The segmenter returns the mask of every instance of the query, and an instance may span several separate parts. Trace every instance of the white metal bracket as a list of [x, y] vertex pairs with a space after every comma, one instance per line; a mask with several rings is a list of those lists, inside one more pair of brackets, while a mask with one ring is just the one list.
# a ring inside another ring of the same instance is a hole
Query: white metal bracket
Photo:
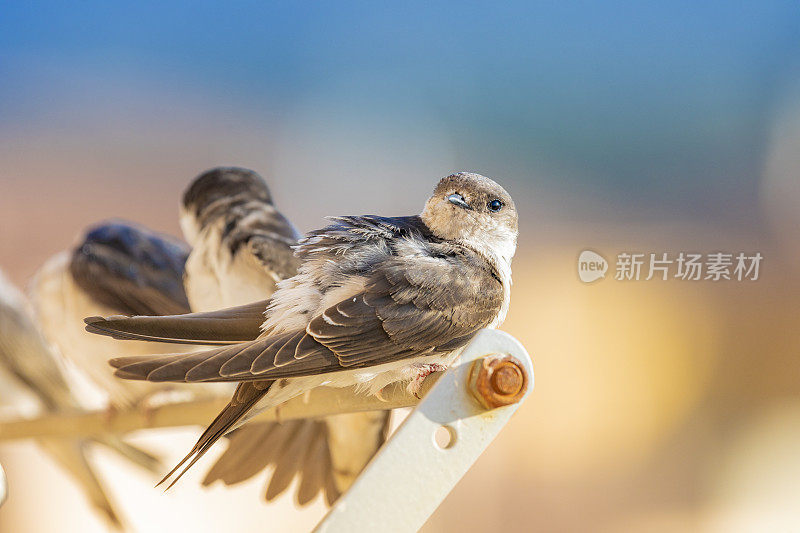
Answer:
[[[322, 533], [351, 533], [355, 531], [384, 532], [414, 532], [420, 528], [501, 430], [533, 387], [533, 370], [531, 361], [524, 347], [509, 334], [495, 330], [483, 330], [469, 344], [456, 364], [446, 371], [368, 465], [350, 489], [341, 497], [314, 531]], [[474, 394], [473, 362], [495, 355], [510, 356], [528, 374], [517, 403], [491, 409], [479, 403]], [[435, 435], [443, 426], [449, 434], [450, 440], [445, 448], [437, 444]]]
[[2, 506], [5, 502], [8, 496], [8, 485], [7, 480], [4, 469], [0, 463], [0, 506]]

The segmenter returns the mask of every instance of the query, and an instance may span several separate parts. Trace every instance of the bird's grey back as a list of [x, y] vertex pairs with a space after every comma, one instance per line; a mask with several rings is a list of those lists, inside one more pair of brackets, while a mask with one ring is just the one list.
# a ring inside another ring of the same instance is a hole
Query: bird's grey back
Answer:
[[189, 305], [183, 285], [184, 267], [189, 251], [185, 244], [173, 238], [158, 234], [133, 223], [121, 221], [110, 221], [95, 226], [87, 232], [72, 254], [70, 264], [70, 272], [77, 285], [94, 300], [125, 314], [148, 315], [176, 314], [189, 312]]

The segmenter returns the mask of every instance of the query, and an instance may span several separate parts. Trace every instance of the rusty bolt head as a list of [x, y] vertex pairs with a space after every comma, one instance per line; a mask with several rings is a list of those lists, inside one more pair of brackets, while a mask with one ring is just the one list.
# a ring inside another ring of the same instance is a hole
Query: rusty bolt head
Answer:
[[476, 361], [473, 365], [470, 375], [470, 387], [474, 397], [487, 409], [491, 409], [519, 402], [526, 392], [528, 377], [525, 369], [519, 361], [508, 355], [493, 354]]

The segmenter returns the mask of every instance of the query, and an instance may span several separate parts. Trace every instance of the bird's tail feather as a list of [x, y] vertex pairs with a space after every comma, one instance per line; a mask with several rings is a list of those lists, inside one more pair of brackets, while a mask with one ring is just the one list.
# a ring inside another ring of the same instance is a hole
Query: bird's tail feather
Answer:
[[302, 419], [282, 422], [253, 422], [238, 429], [229, 435], [229, 445], [203, 479], [203, 485], [207, 486], [219, 480], [226, 485], [232, 485], [248, 480], [269, 466], [274, 464], [275, 468], [268, 482], [264, 495], [267, 501], [272, 501], [284, 492], [296, 475], [301, 479], [295, 499], [300, 506], [308, 505], [321, 491], [329, 505], [341, 494], [335, 486], [328, 447], [328, 434], [325, 422], [321, 420]]
[[145, 450], [126, 442], [122, 439], [113, 435], [106, 435], [93, 438], [94, 441], [107, 447], [133, 463], [152, 473], [156, 473], [162, 471], [163, 465], [160, 459]]
[[218, 480], [229, 486], [249, 479], [270, 465], [275, 467], [265, 491], [265, 497], [269, 502], [282, 494], [296, 476], [300, 478], [295, 500], [301, 506], [309, 504], [321, 491], [329, 506], [349, 488], [386, 439], [390, 423], [391, 411], [336, 415], [320, 420], [305, 419], [280, 422], [253, 422], [229, 434], [229, 445], [203, 479], [203, 485], [207, 486]]
[[58, 439], [39, 439], [38, 443], [48, 454], [56, 460], [58, 464], [68, 471], [73, 479], [79, 484], [83, 492], [94, 507], [101, 512], [111, 526], [118, 530], [123, 530], [123, 524], [110, 499], [92, 467], [89, 463], [85, 454], [86, 441]]
[[161, 485], [173, 476], [184, 464], [188, 463], [169, 484], [166, 490], [170, 488], [208, 451], [215, 442], [233, 428], [235, 424], [245, 416], [267, 392], [271, 383], [259, 382], [246, 382], [239, 385], [230, 402], [217, 416], [203, 433], [190, 451], [156, 486]]
[[[122, 521], [97, 475], [86, 455], [86, 450], [89, 440], [44, 438], [37, 442], [60, 466], [66, 470], [79, 486], [94, 508], [98, 510], [113, 528], [120, 530], [124, 529]], [[160, 460], [147, 452], [122, 440], [115, 436], [99, 436], [90, 440], [101, 444], [118, 453], [127, 459], [153, 473], [162, 469]]]

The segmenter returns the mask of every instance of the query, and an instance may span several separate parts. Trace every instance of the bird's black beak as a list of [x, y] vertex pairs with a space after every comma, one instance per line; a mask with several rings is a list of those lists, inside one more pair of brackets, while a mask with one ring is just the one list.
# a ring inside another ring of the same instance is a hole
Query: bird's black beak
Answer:
[[457, 193], [450, 194], [452, 195], [447, 196], [447, 200], [451, 203], [455, 205], [466, 209], [470, 209], [469, 203], [467, 203], [462, 195]]

